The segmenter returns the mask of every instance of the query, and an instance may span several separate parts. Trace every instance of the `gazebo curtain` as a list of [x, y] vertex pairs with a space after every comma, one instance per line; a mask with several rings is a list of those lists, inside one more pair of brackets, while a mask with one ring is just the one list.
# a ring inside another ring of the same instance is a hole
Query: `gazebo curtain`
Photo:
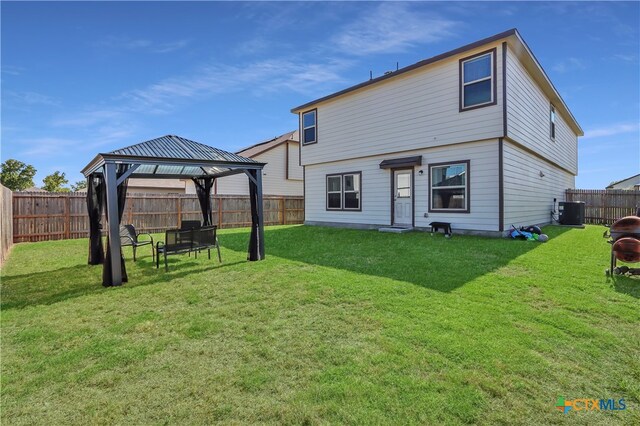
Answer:
[[[103, 286], [113, 286], [113, 280], [111, 266], [112, 261], [111, 257], [110, 242], [107, 234], [106, 255], [103, 270]], [[123, 214], [126, 200], [126, 195], [128, 184], [128, 179], [125, 179], [117, 188], [118, 216], [117, 220], [119, 225]], [[120, 246], [118, 250], [120, 254], [120, 258], [122, 273], [122, 282], [128, 282], [128, 280], [124, 258], [122, 254], [122, 249]], [[117, 167], [116, 175], [118, 179], [132, 166], [128, 164], [119, 164]], [[107, 211], [107, 221], [110, 221]]]
[[102, 225], [101, 222], [101, 217], [104, 206], [104, 201], [105, 183], [102, 175], [96, 174], [91, 174], [87, 179], [87, 204], [89, 220], [89, 245], [88, 264], [93, 265], [102, 264], [104, 261], [104, 251], [102, 243], [101, 234]]
[[203, 217], [203, 226], [209, 226], [213, 224], [212, 212], [211, 191], [215, 178], [192, 178], [194, 183], [199, 202], [201, 209]]
[[258, 189], [255, 182], [257, 179], [257, 173], [262, 173], [262, 170], [250, 170], [247, 172], [251, 175], [252, 179], [249, 179], [249, 194], [251, 206], [251, 210], [252, 224], [247, 259], [253, 261], [262, 260], [264, 257], [264, 241], [261, 240], [259, 231], [260, 227], [260, 219], [258, 212]]

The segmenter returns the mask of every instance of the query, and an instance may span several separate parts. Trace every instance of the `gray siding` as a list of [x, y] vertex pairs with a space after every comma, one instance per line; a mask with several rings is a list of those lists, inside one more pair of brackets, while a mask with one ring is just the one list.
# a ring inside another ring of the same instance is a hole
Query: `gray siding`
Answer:
[[[553, 199], [556, 198], [557, 202], [564, 201], [566, 189], [575, 187], [575, 177], [571, 174], [552, 165], [526, 152], [517, 146], [505, 141], [503, 154], [504, 180], [504, 209], [505, 231], [513, 224], [517, 226], [549, 223], [551, 219], [550, 213], [553, 208]], [[544, 176], [540, 177], [540, 171]]]
[[[408, 156], [422, 155], [423, 165], [414, 167], [415, 189], [415, 226], [420, 227], [427, 227], [431, 221], [444, 221], [451, 222], [454, 229], [494, 231], [498, 231], [498, 140], [491, 140], [443, 147], [394, 153], [390, 155], [382, 155], [306, 166], [305, 220], [309, 222], [326, 222], [350, 224], [391, 225], [391, 170], [379, 168], [380, 162], [386, 159]], [[471, 213], [466, 213], [428, 213], [429, 191], [428, 184], [428, 163], [470, 160], [470, 173], [471, 185], [470, 205]], [[334, 173], [355, 172], [362, 171], [362, 211], [326, 211], [326, 175]], [[418, 173], [419, 169], [425, 171], [421, 177]], [[423, 217], [426, 212], [428, 217]]]
[[[318, 143], [302, 146], [302, 165], [308, 165], [404, 150], [419, 149], [463, 142], [502, 137], [502, 101], [501, 44], [494, 44], [459, 55], [349, 94], [317, 105]], [[459, 59], [487, 50], [497, 46], [496, 60], [497, 105], [459, 112]]]
[[292, 180], [303, 180], [303, 173], [302, 166], [300, 166], [300, 143], [289, 142], [287, 143], [288, 155], [288, 178]]
[[550, 135], [550, 100], [534, 81], [528, 72], [513, 52], [508, 48], [507, 67], [507, 118], [508, 128], [507, 133], [510, 138], [556, 163], [577, 175], [577, 137], [570, 128], [556, 107], [556, 137], [554, 141]]

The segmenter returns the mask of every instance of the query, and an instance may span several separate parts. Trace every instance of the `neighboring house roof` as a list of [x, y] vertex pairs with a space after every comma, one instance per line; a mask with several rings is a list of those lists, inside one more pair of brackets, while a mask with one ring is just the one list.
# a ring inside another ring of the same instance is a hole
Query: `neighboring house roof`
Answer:
[[236, 152], [236, 154], [251, 158], [264, 152], [274, 148], [284, 143], [289, 142], [299, 142], [298, 130], [295, 130], [276, 137], [270, 140], [258, 143], [248, 147]]
[[356, 85], [293, 108], [291, 112], [298, 113], [314, 105], [355, 91], [396, 77], [400, 75], [474, 49], [486, 44], [492, 43], [502, 39], [507, 39], [512, 42], [515, 52], [525, 64], [536, 81], [551, 100], [556, 104], [556, 108], [568, 119], [568, 124], [579, 136], [583, 136], [584, 132], [560, 95], [553, 85], [542, 67], [516, 29], [509, 30], [447, 52], [424, 60], [368, 81]]
[[41, 188], [35, 187], [29, 187], [19, 192], [49, 192]]
[[[640, 184], [640, 174], [636, 174], [636, 175], [620, 180], [610, 183], [605, 189], [632, 189]], [[620, 188], [613, 188], [617, 186]]]

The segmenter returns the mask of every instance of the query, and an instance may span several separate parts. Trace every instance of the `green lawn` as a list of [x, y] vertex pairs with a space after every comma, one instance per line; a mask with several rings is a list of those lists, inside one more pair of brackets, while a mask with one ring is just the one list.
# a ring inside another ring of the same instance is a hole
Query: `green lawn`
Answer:
[[[266, 261], [246, 262], [247, 229], [221, 231], [222, 261], [172, 255], [168, 272], [154, 268], [148, 247], [140, 248], [138, 262], [132, 263], [130, 249], [125, 250], [130, 282], [119, 288], [101, 287], [101, 266], [86, 266], [87, 239], [15, 245], [2, 271], [1, 366], [2, 424], [206, 424], [218, 421], [227, 423], [476, 424], [640, 424], [640, 280], [622, 277], [612, 281], [604, 276], [610, 253], [600, 226], [583, 229], [544, 228], [551, 238], [548, 244], [457, 236], [449, 240], [426, 233], [395, 234], [291, 225], [265, 229]], [[561, 413], [553, 408], [558, 397], [626, 400], [626, 411]]]

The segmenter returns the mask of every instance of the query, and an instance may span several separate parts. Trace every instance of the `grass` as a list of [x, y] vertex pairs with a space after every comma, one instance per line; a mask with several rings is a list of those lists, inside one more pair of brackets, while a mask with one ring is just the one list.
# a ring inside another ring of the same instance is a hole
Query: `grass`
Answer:
[[[220, 236], [224, 262], [184, 256], [171, 256], [169, 271], [156, 270], [145, 248], [140, 249], [138, 262], [132, 263], [130, 248], [125, 251], [130, 282], [119, 288], [101, 287], [101, 267], [86, 266], [87, 239], [16, 245], [2, 271], [1, 385], [2, 421], [6, 424], [120, 423], [135, 424], [281, 423], [420, 424], [640, 424], [640, 280], [622, 277], [610, 281], [604, 275], [610, 253], [599, 226], [584, 229], [544, 228], [551, 238], [547, 244], [456, 236], [450, 240], [424, 233], [396, 234], [314, 227], [268, 227], [265, 233], [267, 260], [260, 262], [246, 262], [247, 230], [224, 230]], [[568, 398], [625, 398], [626, 411], [561, 413], [554, 408], [558, 395]]]

